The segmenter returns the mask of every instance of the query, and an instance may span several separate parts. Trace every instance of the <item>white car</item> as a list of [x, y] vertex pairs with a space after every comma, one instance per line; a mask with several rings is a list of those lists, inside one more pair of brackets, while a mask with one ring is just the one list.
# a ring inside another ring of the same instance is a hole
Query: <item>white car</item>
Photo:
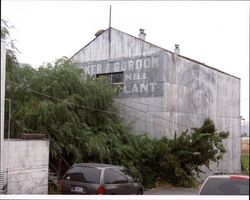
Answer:
[[204, 182], [201, 187], [199, 191], [199, 195], [249, 195], [249, 176], [237, 175], [212, 175], [214, 176], [209, 176]]

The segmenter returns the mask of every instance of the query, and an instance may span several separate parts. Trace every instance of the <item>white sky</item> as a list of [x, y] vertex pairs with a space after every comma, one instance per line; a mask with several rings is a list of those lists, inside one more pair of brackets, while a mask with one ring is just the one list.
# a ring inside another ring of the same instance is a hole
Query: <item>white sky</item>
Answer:
[[206, 2], [202, 1], [158, 1], [139, 1], [135, 2], [131, 1], [46, 1], [11, 1], [1, 0], [1, 18], [9, 21], [16, 28], [11, 33], [12, 38], [17, 40], [16, 45], [21, 53], [18, 58], [20, 62], [31, 64], [35, 68], [46, 62], [52, 62], [56, 59], [65, 56], [70, 57], [94, 38], [94, 34], [99, 30], [108, 28], [109, 12], [109, 5], [112, 5], [112, 27], [138, 37], [139, 28], [144, 28], [147, 35], [146, 40], [163, 48], [173, 51], [176, 43], [180, 44], [180, 54], [205, 63], [220, 70], [241, 78], [241, 115], [249, 122], [249, 13], [250, 3], [247, 1], [236, 2], [230, 1], [210, 1]]

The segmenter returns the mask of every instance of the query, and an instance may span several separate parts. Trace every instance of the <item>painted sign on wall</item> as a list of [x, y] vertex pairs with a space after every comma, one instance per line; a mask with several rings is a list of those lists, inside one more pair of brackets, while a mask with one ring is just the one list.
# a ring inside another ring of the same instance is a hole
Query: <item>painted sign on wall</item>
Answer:
[[93, 61], [92, 62], [76, 63], [78, 67], [82, 69], [87, 74], [98, 77], [100, 75], [122, 73], [123, 81], [123, 90], [118, 97], [142, 97], [163, 96], [163, 75], [164, 57], [162, 53], [159, 53], [148, 56], [133, 57], [127, 58], [122, 58], [113, 60]]

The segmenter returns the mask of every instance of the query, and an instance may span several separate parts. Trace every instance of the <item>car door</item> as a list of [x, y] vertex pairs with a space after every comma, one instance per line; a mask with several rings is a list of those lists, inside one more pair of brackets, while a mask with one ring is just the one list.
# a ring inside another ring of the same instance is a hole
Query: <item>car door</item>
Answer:
[[129, 171], [128, 169], [124, 168], [123, 172], [124, 172], [127, 178], [128, 182], [128, 188], [127, 193], [130, 194], [137, 194], [140, 189], [139, 185], [138, 184], [135, 180], [135, 179]]
[[110, 194], [110, 195], [114, 194], [121, 195], [129, 194], [129, 185], [126, 174], [124, 173], [123, 168], [107, 168], [109, 169], [105, 169], [104, 176], [104, 182], [105, 194]]

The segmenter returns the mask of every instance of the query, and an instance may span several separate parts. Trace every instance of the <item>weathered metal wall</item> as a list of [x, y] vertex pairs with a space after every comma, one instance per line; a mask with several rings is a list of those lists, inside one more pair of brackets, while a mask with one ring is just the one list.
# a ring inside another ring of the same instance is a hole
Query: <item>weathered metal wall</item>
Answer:
[[160, 137], [164, 136], [173, 137], [175, 132], [179, 133], [188, 128], [201, 126], [206, 117], [212, 118], [218, 130], [228, 130], [230, 133], [229, 139], [224, 142], [227, 150], [222, 162], [218, 169], [213, 165], [214, 170], [220, 170], [232, 172], [240, 171], [240, 80], [234, 77], [164, 50], [139, 39], [114, 29], [111, 29], [111, 41], [109, 44], [109, 31], [107, 30], [88, 45], [73, 56], [73, 60], [77, 63], [78, 67], [83, 69], [87, 73], [93, 75], [101, 73], [106, 73], [124, 71], [124, 90], [116, 100], [121, 110], [121, 114], [127, 123], [133, 126], [134, 130], [139, 133], [144, 132], [148, 132], [154, 137]]
[[234, 77], [181, 57], [177, 57], [173, 54], [167, 53], [166, 57], [167, 61], [166, 72], [166, 79], [164, 93], [165, 107], [174, 111], [167, 112], [167, 115], [174, 116], [170, 118], [185, 126], [181, 127], [181, 126], [172, 124], [172, 130], [176, 130], [179, 132], [187, 127], [199, 127], [203, 122], [205, 118], [209, 117], [213, 120], [218, 131], [229, 131], [230, 134], [228, 139], [224, 141], [227, 151], [223, 158], [223, 160], [218, 168], [214, 165], [210, 167], [217, 171], [240, 172], [240, 148], [241, 150], [240, 141], [240, 79]]

